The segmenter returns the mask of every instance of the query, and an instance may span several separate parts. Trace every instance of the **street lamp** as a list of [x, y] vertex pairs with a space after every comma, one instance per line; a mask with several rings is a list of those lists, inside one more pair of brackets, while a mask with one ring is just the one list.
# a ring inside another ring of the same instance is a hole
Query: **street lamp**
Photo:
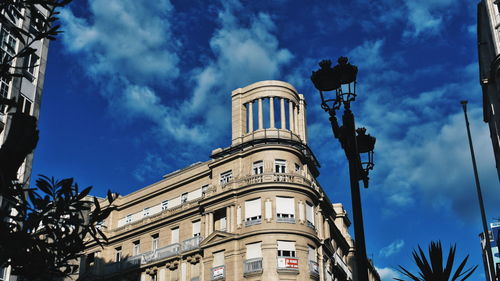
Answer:
[[[328, 113], [334, 135], [339, 141], [344, 150], [349, 163], [350, 180], [353, 214], [356, 249], [355, 255], [357, 264], [358, 281], [368, 281], [368, 272], [361, 201], [360, 196], [359, 180], [363, 180], [365, 188], [367, 188], [369, 179], [368, 175], [370, 170], [372, 170], [374, 165], [373, 158], [373, 152], [376, 139], [368, 134], [365, 128], [358, 128], [356, 131], [354, 116], [350, 108], [350, 103], [356, 100], [356, 78], [358, 70], [357, 67], [349, 63], [347, 57], [340, 57], [336, 66], [332, 68], [330, 60], [324, 60], [319, 63], [321, 68], [317, 71], [313, 71], [311, 78], [314, 85], [319, 91], [321, 98], [321, 107]], [[342, 117], [342, 125], [339, 125], [335, 112], [343, 106], [344, 110]]]

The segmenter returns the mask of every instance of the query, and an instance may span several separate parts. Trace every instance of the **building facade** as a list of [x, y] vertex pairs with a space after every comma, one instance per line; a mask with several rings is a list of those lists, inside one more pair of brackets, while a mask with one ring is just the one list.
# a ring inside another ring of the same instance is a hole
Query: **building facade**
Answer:
[[[105, 246], [89, 245], [81, 262], [79, 280], [196, 281], [221, 280], [317, 280], [324, 281], [357, 280], [353, 274], [354, 244], [348, 232], [350, 222], [341, 203], [332, 204], [317, 180], [319, 164], [308, 146], [304, 97], [289, 84], [281, 81], [263, 81], [232, 91], [232, 143], [230, 147], [212, 150], [210, 161], [196, 163], [167, 175], [160, 181], [117, 199], [114, 204], [117, 208], [104, 223], [103, 230], [109, 239]], [[371, 281], [381, 280], [375, 270], [371, 268]]]
[[480, 82], [482, 88], [483, 104], [483, 118], [484, 122], [488, 123], [494, 152], [497, 170], [500, 180], [500, 85], [500, 15], [500, 2], [493, 0], [483, 0], [478, 3], [477, 18], [477, 29], [478, 51]]
[[[486, 280], [500, 280], [500, 257], [499, 252], [500, 230], [500, 222], [490, 223], [490, 228], [488, 236], [490, 240], [491, 249], [486, 249], [486, 243], [483, 233], [480, 234], [481, 248], [482, 250], [483, 264], [485, 272], [485, 276], [490, 277]], [[493, 257], [492, 261], [493, 263], [491, 265], [487, 257], [487, 250], [490, 250]], [[493, 269], [495, 276], [490, 276], [490, 269]]]
[[[0, 77], [0, 97], [17, 100], [18, 109], [24, 113], [35, 116], [38, 120], [48, 52], [49, 39], [41, 39], [30, 44], [36, 51], [28, 56], [20, 58], [15, 58], [10, 64], [15, 68], [17, 68], [16, 73], [22, 73], [25, 77], [13, 77], [10, 81]], [[12, 57], [23, 48], [22, 42], [15, 37], [8, 28], [0, 23], [0, 59], [7, 57]], [[10, 128], [11, 122], [11, 117], [8, 113], [6, 107], [0, 105], [0, 145], [4, 143]], [[13, 24], [27, 32], [31, 32], [38, 27], [31, 20], [30, 10], [26, 9], [19, 11], [23, 17], [17, 19]], [[19, 182], [29, 182], [31, 174], [33, 157], [33, 153], [30, 153], [18, 171], [18, 178]], [[0, 268], [0, 280], [16, 280], [16, 277], [10, 274], [10, 268]], [[48, 11], [42, 7], [38, 5], [38, 12], [44, 15], [48, 15]], [[6, 204], [0, 195], [0, 206]], [[3, 11], [1, 16], [10, 21]]]

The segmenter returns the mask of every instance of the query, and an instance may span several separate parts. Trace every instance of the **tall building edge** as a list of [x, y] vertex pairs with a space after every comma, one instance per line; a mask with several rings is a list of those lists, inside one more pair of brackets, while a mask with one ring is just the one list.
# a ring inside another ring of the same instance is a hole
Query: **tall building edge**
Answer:
[[[210, 160], [196, 163], [164, 176], [162, 180], [119, 198], [114, 203], [117, 208], [103, 224], [102, 228], [109, 240], [103, 248], [93, 244], [89, 246], [80, 262], [79, 280], [120, 280], [155, 281], [178, 280], [187, 281], [238, 280], [309, 280], [328, 281], [357, 280], [353, 274], [354, 254], [354, 242], [348, 231], [350, 223], [347, 213], [340, 203], [333, 204], [317, 180], [319, 164], [307, 144], [304, 97], [289, 84], [281, 81], [262, 81], [232, 91], [232, 134], [230, 147], [213, 149]], [[370, 281], [380, 281], [379, 275], [370, 262]]]
[[500, 115], [495, 113], [500, 112], [500, 36], [499, 38], [500, 19], [499, 4], [493, 0], [483, 0], [478, 3], [477, 8], [477, 36], [480, 84], [482, 89], [483, 111], [483, 121], [488, 123], [495, 159], [498, 176], [500, 180]]
[[[23, 112], [33, 116], [39, 119], [41, 102], [48, 52], [49, 39], [43, 39], [35, 42], [30, 46], [37, 50], [28, 56], [14, 59], [11, 65], [17, 68], [14, 72], [24, 74], [24, 77], [14, 77], [9, 81], [0, 78], [0, 95], [5, 98], [13, 99], [17, 101], [19, 109]], [[23, 47], [21, 42], [14, 37], [6, 27], [0, 24], [0, 57], [9, 56], [13, 56], [12, 50], [19, 51]], [[11, 118], [7, 113], [6, 107], [0, 107], [0, 144], [4, 144], [11, 125]], [[32, 171], [33, 153], [31, 153], [26, 158], [22, 165], [19, 169], [17, 178], [19, 182], [29, 183]], [[21, 12], [25, 19], [18, 18], [14, 24], [19, 27], [28, 32], [35, 27], [30, 21], [30, 11], [24, 8]], [[0, 280], [6, 280], [13, 281], [17, 280], [16, 276], [12, 276], [10, 267], [5, 268], [0, 268]], [[38, 12], [48, 15], [48, 11], [37, 4]], [[0, 205], [7, 204], [0, 196]], [[1, 16], [8, 18], [5, 14], [2, 14]], [[26, 67], [31, 65], [33, 67]]]

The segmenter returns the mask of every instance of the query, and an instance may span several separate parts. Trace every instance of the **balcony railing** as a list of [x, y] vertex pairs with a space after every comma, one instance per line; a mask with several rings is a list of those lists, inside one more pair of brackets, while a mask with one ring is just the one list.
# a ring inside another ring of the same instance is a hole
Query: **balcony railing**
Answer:
[[295, 218], [291, 217], [277, 217], [277, 220], [276, 221], [280, 223], [289, 223], [294, 224], [295, 222]]
[[244, 274], [249, 274], [262, 272], [263, 268], [262, 267], [262, 258], [255, 258], [251, 259], [245, 260], [244, 265]]
[[213, 267], [211, 270], [211, 280], [217, 280], [224, 279], [225, 277], [225, 266], [223, 265], [221, 266]]
[[193, 237], [183, 241], [182, 244], [182, 252], [184, 252], [189, 251], [194, 249], [199, 248], [200, 242], [204, 239], [200, 236], [197, 236]]
[[347, 276], [347, 278], [348, 280], [352, 280], [352, 273], [347, 265], [340, 256], [336, 253], [334, 255], [335, 264], [339, 266], [344, 272]]
[[318, 263], [314, 261], [310, 260], [309, 261], [309, 269], [310, 275], [315, 276], [313, 277], [318, 277], [319, 275]]
[[298, 268], [299, 260], [300, 259], [293, 257], [278, 257], [277, 260], [277, 269], [280, 270], [289, 270], [298, 271], [299, 267]]
[[245, 226], [253, 226], [251, 225], [261, 224], [262, 220], [261, 218], [257, 218], [255, 219], [249, 220], [245, 220]]
[[169, 257], [174, 256], [179, 254], [180, 245], [179, 243], [176, 243], [160, 248], [156, 250], [157, 256], [157, 260]]

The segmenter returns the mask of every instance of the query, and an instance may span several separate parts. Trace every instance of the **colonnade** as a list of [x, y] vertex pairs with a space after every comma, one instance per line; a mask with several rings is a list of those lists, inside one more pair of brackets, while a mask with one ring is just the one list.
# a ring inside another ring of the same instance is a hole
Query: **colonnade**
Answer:
[[[275, 119], [275, 108], [274, 104], [275, 100], [279, 103], [280, 119], [280, 129], [287, 129], [299, 135], [299, 128], [298, 124], [299, 120], [299, 106], [297, 105], [291, 100], [280, 97], [266, 97], [264, 98], [258, 98], [249, 102], [244, 104], [247, 109], [247, 126], [245, 132], [248, 133], [258, 130], [264, 129], [264, 100], [269, 98], [269, 128], [273, 129], [276, 128]], [[257, 110], [258, 108], [257, 128], [255, 128], [254, 119], [253, 104], [258, 103]], [[288, 103], [288, 119], [286, 110], [285, 103]], [[287, 127], [287, 118], [288, 120], [288, 128]]]

